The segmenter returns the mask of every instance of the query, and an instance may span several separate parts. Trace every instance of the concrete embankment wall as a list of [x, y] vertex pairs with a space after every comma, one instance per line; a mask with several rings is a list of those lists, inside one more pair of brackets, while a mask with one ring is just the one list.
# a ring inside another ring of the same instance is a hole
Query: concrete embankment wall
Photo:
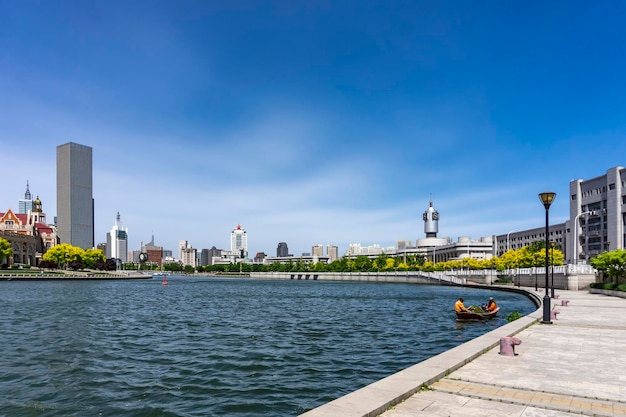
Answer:
[[[351, 281], [372, 282], [417, 283], [426, 284], [451, 284], [464, 285], [468, 283], [487, 285], [493, 285], [499, 277], [505, 277], [511, 280], [514, 286], [534, 287], [536, 282], [538, 287], [545, 287], [545, 268], [519, 268], [497, 273], [493, 270], [438, 271], [434, 272], [412, 271], [377, 272], [254, 272], [250, 273], [250, 278], [271, 279]], [[549, 268], [549, 287], [554, 283], [554, 288], [578, 291], [589, 288], [589, 284], [596, 281], [595, 270], [587, 267], [583, 268], [572, 265], [554, 267], [554, 272]]]
[[[410, 283], [427, 284], [440, 284], [441, 280], [437, 277], [428, 273], [416, 272], [413, 271], [409, 272], [364, 272], [344, 273], [336, 272], [332, 273], [326, 272], [315, 273], [276, 272], [256, 272], [250, 273], [250, 278], [265, 279], [304, 280], [339, 281], [368, 282]], [[462, 281], [456, 282], [455, 280], [443, 279], [447, 283], [462, 284]]]
[[[590, 283], [596, 282], [597, 273], [593, 268], [588, 265], [561, 265], [548, 268], [548, 277], [549, 287], [560, 289], [577, 291], [589, 288]], [[521, 268], [504, 271], [501, 276], [511, 279], [515, 285], [519, 285], [529, 287], [534, 287], [536, 283], [538, 287], [545, 287], [546, 273], [545, 267], [534, 267], [530, 268]]]

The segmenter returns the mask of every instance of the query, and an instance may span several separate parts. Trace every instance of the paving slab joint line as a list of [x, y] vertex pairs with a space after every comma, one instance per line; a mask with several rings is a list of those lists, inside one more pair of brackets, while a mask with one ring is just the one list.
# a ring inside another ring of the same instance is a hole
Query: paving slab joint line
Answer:
[[[626, 409], [624, 401], [587, 397], [561, 393], [554, 393], [529, 389], [523, 389], [508, 387], [503, 387], [493, 384], [482, 383], [465, 380], [447, 378], [451, 383], [458, 382], [463, 387], [445, 387], [445, 381], [441, 380], [443, 387], [434, 385], [433, 390], [441, 392], [465, 397], [505, 403], [529, 406], [542, 409], [598, 416], [605, 416], [626, 415], [621, 409]], [[499, 391], [497, 392], [481, 392], [481, 387]], [[526, 394], [521, 396], [516, 394]], [[618, 410], [614, 409], [617, 405]], [[554, 403], [562, 403], [558, 405]]]
[[486, 395], [462, 393], [445, 390], [435, 389], [435, 391], [451, 394], [468, 398], [484, 400], [498, 402], [508, 404], [522, 405], [527, 407], [531, 407], [537, 409], [541, 409], [554, 411], [565, 412], [596, 417], [612, 417], [616, 415], [612, 412], [602, 413], [595, 409], [591, 415], [589, 412], [593, 410], [589, 408], [581, 408], [569, 406], [557, 406], [547, 403], [530, 401], [521, 399], [515, 399], [495, 398]]
[[[445, 377], [439, 381], [447, 380], [460, 382], [464, 382], [470, 384], [501, 389], [507, 389], [518, 392], [529, 392], [537, 394], [544, 394], [563, 397], [570, 397], [576, 399], [581, 399], [587, 401], [601, 403], [617, 404], [626, 406], [626, 401], [611, 399], [573, 394], [561, 393], [552, 391], [538, 390], [527, 388], [523, 388], [502, 384], [487, 383], [460, 378]], [[433, 384], [427, 388], [438, 390]]]

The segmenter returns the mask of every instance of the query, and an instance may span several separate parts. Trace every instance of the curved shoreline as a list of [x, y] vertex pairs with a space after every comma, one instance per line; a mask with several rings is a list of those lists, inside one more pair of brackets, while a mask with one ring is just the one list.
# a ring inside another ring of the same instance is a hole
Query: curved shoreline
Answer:
[[463, 344], [437, 355], [371, 384], [304, 413], [299, 415], [305, 417], [331, 417], [340, 415], [344, 417], [372, 417], [380, 415], [391, 407], [400, 403], [425, 387], [432, 384], [452, 372], [458, 369], [497, 346], [502, 337], [511, 337], [538, 322], [542, 317], [541, 298], [533, 292], [519, 288], [509, 287], [504, 288], [481, 285], [463, 285], [467, 287], [510, 291], [526, 295], [540, 308], [526, 316], [502, 326]]

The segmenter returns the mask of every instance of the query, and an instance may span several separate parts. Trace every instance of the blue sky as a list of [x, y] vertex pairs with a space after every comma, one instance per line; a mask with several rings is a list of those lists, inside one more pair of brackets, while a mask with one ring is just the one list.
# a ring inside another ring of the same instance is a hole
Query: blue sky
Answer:
[[41, 198], [50, 221], [56, 213], [55, 146], [72, 141], [93, 147], [96, 242], [103, 242], [119, 210], [133, 250], [155, 235], [155, 243], [176, 251], [178, 241], [186, 240], [195, 248], [229, 248], [230, 232], [239, 224], [248, 231], [250, 255], [262, 251], [275, 256], [278, 242], [287, 241], [291, 253], [309, 252], [314, 244], [337, 244], [342, 254], [350, 244], [394, 246], [397, 239], [412, 241], [424, 237], [422, 217], [431, 196], [440, 214], [440, 236], [476, 238], [544, 225], [544, 210], [536, 194], [549, 189], [557, 193], [550, 222], [564, 222], [569, 214], [569, 180], [603, 175], [610, 167], [626, 165], [626, 3], [567, 1], [340, 1], [0, 1], [0, 131], [2, 147], [0, 210], [16, 209], [28, 179], [31, 192]]

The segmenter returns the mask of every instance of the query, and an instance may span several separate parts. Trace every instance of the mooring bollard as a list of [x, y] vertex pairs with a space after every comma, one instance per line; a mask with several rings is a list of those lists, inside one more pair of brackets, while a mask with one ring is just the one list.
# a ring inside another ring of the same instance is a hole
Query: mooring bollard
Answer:
[[561, 295], [555, 294], [554, 298], [557, 299], [561, 298], [560, 297], [560, 296]]
[[551, 313], [551, 320], [554, 320], [558, 318], [556, 316], [561, 312], [557, 310], [552, 310]]
[[517, 355], [513, 346], [521, 344], [521, 340], [517, 338], [509, 337], [505, 337], [500, 339], [500, 350], [499, 354], [506, 356], [513, 356]]
[[561, 300], [561, 306], [568, 306], [569, 300]]

